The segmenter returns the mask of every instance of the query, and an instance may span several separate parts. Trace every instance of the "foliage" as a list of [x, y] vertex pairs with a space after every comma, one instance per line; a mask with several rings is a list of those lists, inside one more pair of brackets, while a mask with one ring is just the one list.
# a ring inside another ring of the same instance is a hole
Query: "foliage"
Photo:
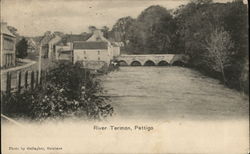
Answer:
[[108, 98], [101, 95], [103, 90], [98, 81], [94, 79], [88, 71], [82, 70], [79, 66], [75, 65], [70, 66], [62, 64], [59, 67], [51, 71], [47, 77], [46, 75], [46, 81], [42, 86], [35, 89], [26, 91], [20, 94], [18, 93], [11, 94], [11, 96], [5, 94], [2, 98], [3, 101], [2, 112], [10, 116], [16, 116], [18, 117], [23, 116], [28, 117], [32, 119], [41, 121], [45, 119], [50, 119], [72, 117], [86, 117], [89, 119], [101, 119], [113, 114], [113, 109], [111, 105], [107, 104]]
[[120, 18], [113, 27], [112, 31], [119, 36], [121, 41], [125, 44], [125, 50], [130, 53], [168, 53], [171, 51], [172, 43], [171, 41], [176, 28], [173, 17], [170, 12], [170, 11], [160, 6], [156, 5], [157, 6], [152, 6], [146, 9], [139, 15], [137, 19], [132, 19], [134, 18], [128, 17]]
[[[213, 3], [209, 0], [194, 0], [187, 4], [182, 6], [174, 12], [174, 14], [177, 24], [178, 29], [177, 32], [178, 43], [176, 47], [180, 50], [187, 54], [191, 57], [190, 65], [207, 74], [212, 76], [218, 72], [223, 72], [217, 67], [210, 67], [217, 63], [216, 59], [211, 59], [211, 54], [207, 54], [207, 47], [203, 44], [208, 44], [207, 37], [212, 35], [216, 39], [220, 39], [215, 37], [215, 33], [219, 34], [218, 27], [224, 31], [221, 36], [226, 35], [222, 37], [228, 40], [221, 40], [218, 42], [212, 41], [210, 38], [210, 49], [220, 46], [220, 48], [224, 50], [223, 52], [227, 60], [226, 65], [224, 65], [225, 80], [219, 76], [214, 76], [220, 79], [227, 81], [227, 86], [238, 89], [242, 89], [242, 75], [245, 78], [244, 83], [247, 83], [246, 76], [248, 76], [248, 73], [246, 73], [248, 61], [248, 52], [248, 45], [247, 41], [248, 39], [247, 16], [248, 18], [247, 10], [247, 6], [241, 1], [235, 1], [228, 3]], [[246, 86], [243, 91], [248, 91]], [[235, 44], [230, 49], [231, 44]], [[223, 44], [223, 42], [227, 44]]]
[[103, 31], [103, 36], [106, 38], [108, 38], [109, 28], [107, 26], [103, 26], [101, 29], [102, 33]]
[[[121, 41], [125, 45], [124, 49], [126, 53], [133, 54], [175, 53], [176, 54], [183, 53], [190, 56], [189, 66], [197, 69], [210, 76], [226, 81], [227, 86], [238, 89], [243, 89], [246, 93], [249, 88], [242, 83], [248, 83], [248, 79], [249, 75], [248, 70], [249, 58], [248, 49], [248, 16], [247, 5], [244, 4], [242, 0], [237, 0], [225, 3], [216, 3], [211, 0], [192, 0], [185, 5], [181, 5], [177, 10], [171, 11], [157, 5], [149, 7], [142, 11], [140, 15], [135, 19], [128, 17], [124, 17], [119, 19], [112, 28], [110, 36], [114, 38], [115, 41]], [[223, 65], [223, 69], [214, 66], [219, 66], [217, 60], [211, 56], [212, 47], [220, 48], [221, 53], [226, 56], [227, 62]], [[221, 40], [217, 43], [211, 40], [211, 37], [217, 38], [215, 39], [224, 38], [227, 40]], [[224, 77], [221, 77], [220, 72], [224, 71]], [[204, 45], [210, 45], [209, 53], [208, 50], [208, 46]], [[210, 41], [208, 41], [208, 37], [210, 37]], [[228, 44], [234, 44], [232, 46]]]
[[225, 65], [229, 62], [230, 62], [230, 55], [233, 53], [230, 53], [230, 49], [233, 47], [233, 43], [231, 40], [229, 33], [222, 29], [220, 29], [216, 28], [212, 33], [208, 39], [206, 39], [206, 42], [205, 47], [208, 51], [208, 58], [210, 58], [211, 59], [213, 63], [211, 66], [214, 70], [220, 71], [222, 74], [223, 79], [224, 83], [226, 82], [224, 70]]
[[22, 38], [21, 41], [18, 42], [16, 46], [16, 56], [19, 58], [23, 58], [27, 57], [28, 53], [27, 54], [28, 47], [28, 43], [26, 39], [24, 38]]
[[124, 17], [119, 19], [118, 20], [113, 26], [111, 33], [112, 33], [112, 37], [116, 40], [114, 41], [120, 41], [124, 43], [125, 44], [127, 44], [129, 40], [129, 39], [128, 35], [129, 37], [130, 31], [129, 33], [130, 28], [135, 21], [136, 20], [129, 16], [128, 17]]

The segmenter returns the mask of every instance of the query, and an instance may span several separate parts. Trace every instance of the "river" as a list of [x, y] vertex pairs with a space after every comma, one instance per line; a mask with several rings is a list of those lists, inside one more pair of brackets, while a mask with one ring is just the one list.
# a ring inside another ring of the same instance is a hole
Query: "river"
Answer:
[[205, 76], [194, 70], [187, 68], [174, 66], [170, 67], [120, 67], [119, 71], [112, 72], [105, 76], [102, 76], [101, 78], [106, 95], [110, 96], [111, 103], [115, 111], [113, 117], [131, 120], [172, 120], [176, 119], [183, 120], [218, 120], [247, 119], [249, 107], [248, 102], [248, 97], [243, 95], [237, 91], [227, 88], [217, 80]]

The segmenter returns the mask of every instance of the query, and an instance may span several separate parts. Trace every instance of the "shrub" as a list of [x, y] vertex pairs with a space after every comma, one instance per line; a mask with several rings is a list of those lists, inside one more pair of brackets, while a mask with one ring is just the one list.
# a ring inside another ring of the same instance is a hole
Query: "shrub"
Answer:
[[77, 65], [68, 65], [62, 64], [56, 68], [50, 71], [46, 77], [46, 81], [44, 82], [42, 86], [38, 87], [34, 90], [28, 90], [20, 94], [18, 93], [14, 93], [9, 95], [5, 94], [2, 95], [3, 100], [2, 111], [3, 113], [13, 117], [18, 117], [22, 116], [41, 121], [50, 118], [50, 119], [72, 117], [81, 117], [83, 116], [89, 119], [101, 119], [112, 115], [113, 111], [112, 105], [108, 104], [109, 98], [101, 96], [103, 90], [98, 81], [94, 79], [92, 75], [86, 70], [82, 69]]

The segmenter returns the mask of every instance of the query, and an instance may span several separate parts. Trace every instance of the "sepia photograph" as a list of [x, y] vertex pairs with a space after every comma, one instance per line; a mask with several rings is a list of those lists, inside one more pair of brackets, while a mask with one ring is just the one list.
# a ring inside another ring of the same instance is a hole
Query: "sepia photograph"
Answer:
[[191, 154], [249, 154], [249, 38], [248, 1], [244, 0], [0, 0], [1, 38], [0, 42], [1, 56], [1, 154], [8, 154], [143, 154]]

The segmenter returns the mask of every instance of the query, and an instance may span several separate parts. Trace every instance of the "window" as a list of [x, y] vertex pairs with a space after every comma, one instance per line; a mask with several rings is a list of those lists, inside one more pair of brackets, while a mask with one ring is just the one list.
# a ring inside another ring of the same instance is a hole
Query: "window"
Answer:
[[98, 57], [98, 60], [100, 60], [100, 57]]
[[14, 50], [14, 41], [12, 39], [4, 38], [3, 43], [3, 48], [6, 50]]
[[85, 59], [87, 59], [86, 55], [84, 58]]
[[84, 51], [84, 54], [86, 54], [86, 51]]
[[5, 54], [5, 64], [7, 67], [13, 65], [14, 65], [13, 60], [13, 54]]
[[98, 55], [100, 55], [100, 51], [98, 51]]

